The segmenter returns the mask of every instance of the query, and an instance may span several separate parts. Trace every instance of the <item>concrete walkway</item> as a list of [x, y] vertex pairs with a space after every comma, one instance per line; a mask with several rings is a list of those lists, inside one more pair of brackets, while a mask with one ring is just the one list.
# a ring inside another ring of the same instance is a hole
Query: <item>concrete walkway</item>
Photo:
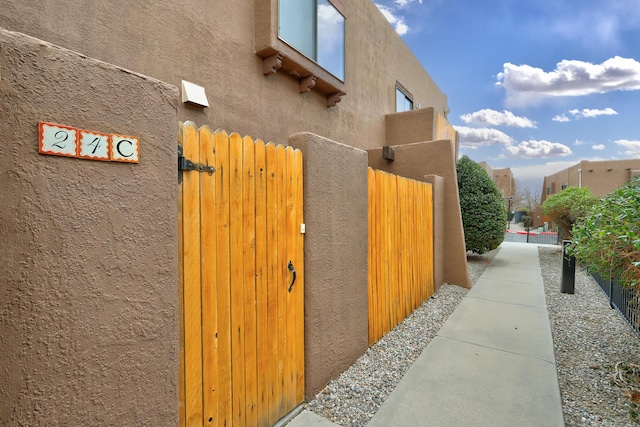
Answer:
[[[434, 338], [406, 374], [369, 423], [370, 427], [443, 426], [532, 426], [539, 427], [564, 426], [563, 414], [556, 370], [553, 345], [536, 245], [504, 242], [490, 265]], [[304, 411], [289, 426], [336, 426], [327, 420]]]

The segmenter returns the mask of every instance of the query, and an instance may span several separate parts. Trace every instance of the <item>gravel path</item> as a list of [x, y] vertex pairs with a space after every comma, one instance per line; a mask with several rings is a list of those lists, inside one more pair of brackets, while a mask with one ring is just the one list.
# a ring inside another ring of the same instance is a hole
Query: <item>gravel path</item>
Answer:
[[[640, 340], [630, 329], [615, 310], [609, 309], [608, 301], [598, 286], [585, 272], [577, 271], [574, 296], [559, 293], [559, 280], [561, 272], [561, 252], [559, 248], [541, 247], [539, 251], [548, 309], [554, 341], [559, 380], [563, 403], [566, 426], [639, 426], [630, 419], [631, 402], [625, 394], [628, 390], [613, 383], [616, 362], [640, 364]], [[346, 371], [326, 386], [306, 407], [310, 410], [342, 426], [364, 426], [399, 382], [404, 374], [441, 327], [467, 293], [466, 289], [446, 284], [408, 318], [368, 350]], [[468, 265], [472, 283], [476, 282], [498, 251], [493, 251], [482, 256], [468, 255]]]
[[539, 247], [539, 252], [546, 297], [554, 343], [558, 376], [562, 399], [566, 427], [591, 426], [639, 426], [630, 417], [631, 402], [626, 394], [631, 389], [623, 383], [621, 387], [613, 382], [616, 364], [621, 361], [621, 365], [640, 364], [640, 339], [631, 330], [617, 311], [610, 309], [608, 299], [594, 280], [580, 268], [576, 270], [575, 295], [559, 293], [562, 268], [562, 256], [560, 248]]
[[[342, 426], [364, 426], [378, 410], [381, 404], [393, 390], [408, 369], [439, 330], [469, 290], [457, 286], [445, 284], [431, 298], [424, 303], [405, 320], [370, 348], [346, 371], [330, 383], [307, 405], [307, 409]], [[481, 256], [469, 255], [469, 273], [473, 284], [490, 263], [497, 250]]]

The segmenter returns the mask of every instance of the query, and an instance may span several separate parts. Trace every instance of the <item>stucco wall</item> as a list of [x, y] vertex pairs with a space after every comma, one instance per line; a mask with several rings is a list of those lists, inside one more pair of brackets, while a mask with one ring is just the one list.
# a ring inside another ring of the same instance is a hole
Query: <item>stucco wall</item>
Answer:
[[[0, 279], [0, 425], [178, 425], [177, 381], [178, 377], [177, 218], [176, 148], [178, 91], [172, 86], [101, 63], [24, 35], [0, 30], [0, 217], [1, 252]], [[42, 120], [102, 132], [138, 136], [141, 142], [140, 164], [102, 162], [38, 154], [38, 122]], [[51, 11], [45, 7], [39, 14], [41, 20]], [[69, 3], [68, 10], [79, 8]]]
[[256, 4], [271, 0], [226, 0], [206, 1], [196, 0], [130, 1], [120, 0], [97, 2], [92, 0], [64, 1], [42, 1], [4, 0], [0, 12], [0, 26], [32, 35], [89, 56], [151, 76], [179, 87], [182, 78], [205, 87], [211, 107], [203, 109], [180, 105], [179, 118], [226, 129], [280, 143], [286, 143], [288, 136], [297, 132], [308, 131], [364, 149], [385, 146], [385, 114], [395, 113], [395, 89], [397, 81], [411, 93], [415, 105], [434, 107], [436, 112], [443, 113], [447, 105], [447, 99], [401, 38], [393, 29], [371, 0], [342, 0], [346, 14], [345, 90], [347, 94], [336, 107], [326, 108], [326, 99], [313, 91], [301, 95], [297, 80], [282, 71], [267, 77], [263, 76], [261, 59], [255, 54], [255, 29], [263, 26], [256, 20]]
[[444, 233], [446, 212], [445, 207], [445, 182], [444, 178], [436, 175], [428, 175], [424, 177], [424, 181], [432, 184], [433, 204], [433, 216], [434, 238], [433, 246], [434, 254], [434, 283], [436, 291], [445, 281], [444, 270], [446, 241]]
[[[437, 175], [444, 179], [444, 222], [444, 229], [436, 228], [434, 232], [434, 240], [444, 239], [444, 255], [442, 259], [443, 277], [445, 282], [465, 287], [471, 286], [466, 263], [466, 253], [457, 184], [457, 177], [452, 143], [448, 140], [442, 140], [393, 146], [395, 153], [395, 159], [391, 161], [382, 158], [382, 148], [368, 150], [369, 166], [402, 176], [422, 181], [426, 175]], [[438, 287], [442, 283], [436, 283]]]
[[[543, 182], [542, 195], [542, 203], [551, 195], [560, 192], [564, 183], [569, 187], [587, 187], [597, 196], [602, 198], [631, 179], [631, 170], [640, 170], [640, 159], [627, 159], [625, 160], [595, 161], [583, 161], [556, 173], [545, 177]], [[551, 194], [547, 195], [546, 191], [547, 187], [551, 187]]]
[[305, 396], [308, 401], [331, 380], [349, 367], [368, 347], [368, 278], [367, 274], [368, 240], [368, 194], [367, 155], [364, 151], [308, 133], [292, 135], [289, 141], [291, 146], [302, 150], [304, 162], [304, 212], [306, 227], [305, 248]]

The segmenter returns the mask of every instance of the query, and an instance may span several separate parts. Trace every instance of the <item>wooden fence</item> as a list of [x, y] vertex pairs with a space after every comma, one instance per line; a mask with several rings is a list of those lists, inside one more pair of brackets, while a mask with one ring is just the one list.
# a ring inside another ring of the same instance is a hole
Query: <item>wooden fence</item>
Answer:
[[400, 177], [369, 168], [369, 208], [368, 212], [369, 228], [369, 265], [368, 269], [369, 311], [369, 344], [372, 345], [410, 314], [434, 293], [433, 254], [433, 202], [431, 184]]
[[181, 426], [270, 426], [304, 400], [304, 272], [302, 224], [302, 155], [299, 151], [220, 131], [213, 132], [207, 127], [198, 128], [189, 122], [181, 124], [179, 135], [184, 157], [196, 164], [215, 167], [215, 173], [208, 169], [184, 171], [179, 189], [180, 281], [179, 286], [181, 315], [180, 382], [179, 389]]

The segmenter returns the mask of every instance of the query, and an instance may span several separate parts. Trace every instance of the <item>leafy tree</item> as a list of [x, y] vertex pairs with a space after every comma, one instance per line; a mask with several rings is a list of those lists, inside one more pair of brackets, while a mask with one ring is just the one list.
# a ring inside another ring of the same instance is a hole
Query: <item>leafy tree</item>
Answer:
[[636, 286], [640, 281], [640, 177], [618, 188], [593, 208], [583, 221], [575, 225], [573, 231], [574, 240], [571, 252], [582, 265], [586, 266], [589, 270], [598, 274], [606, 280], [611, 278], [624, 286]]
[[542, 205], [542, 212], [550, 218], [561, 230], [561, 238], [565, 240], [571, 239], [572, 235], [572, 229], [577, 220], [584, 218], [593, 206], [599, 203], [600, 199], [591, 193], [591, 191], [587, 188], [570, 187], [563, 190], [559, 193], [553, 195], [546, 199]]
[[507, 218], [502, 194], [494, 182], [482, 167], [464, 155], [457, 163], [457, 177], [466, 249], [479, 255], [497, 248], [503, 242]]

